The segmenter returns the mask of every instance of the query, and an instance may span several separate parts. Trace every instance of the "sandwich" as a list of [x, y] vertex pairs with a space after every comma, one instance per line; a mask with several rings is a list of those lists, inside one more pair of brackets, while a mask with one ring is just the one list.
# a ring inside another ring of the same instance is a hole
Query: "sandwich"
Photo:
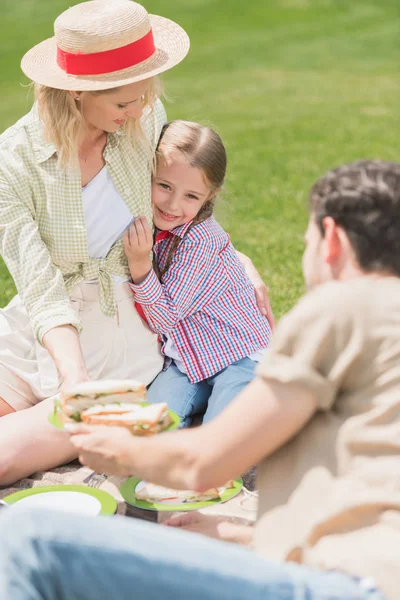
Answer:
[[60, 400], [55, 402], [55, 410], [60, 412], [63, 422], [69, 422], [73, 421], [94, 424], [126, 427], [136, 435], [149, 435], [160, 432], [167, 428], [171, 421], [166, 402], [145, 406], [141, 406], [146, 398], [146, 386], [133, 380], [100, 380], [80, 383], [70, 389], [60, 393]]
[[118, 426], [128, 427], [135, 435], [149, 435], [161, 432], [169, 426], [171, 422], [171, 418], [168, 412], [168, 407], [166, 403], [157, 403], [147, 406], [131, 405], [130, 410], [121, 409], [121, 411], [110, 409], [108, 405], [100, 408], [94, 407], [84, 410], [81, 414], [81, 420], [86, 423], [91, 424]]
[[232, 479], [223, 486], [210, 489], [202, 492], [198, 492], [190, 490], [175, 490], [150, 483], [148, 483], [135, 493], [136, 499], [148, 502], [155, 503], [166, 501], [175, 501], [178, 503], [199, 502], [212, 500], [221, 498], [226, 489], [233, 488], [235, 483]]
[[101, 407], [107, 407], [107, 413], [114, 409], [119, 414], [134, 410], [133, 406], [137, 408], [138, 403], [145, 401], [146, 397], [146, 387], [142, 384], [134, 380], [100, 380], [96, 381], [88, 381], [77, 384], [71, 388], [60, 393], [60, 402], [58, 407], [66, 421], [74, 420], [78, 422], [82, 420], [82, 412], [92, 408], [101, 410]]

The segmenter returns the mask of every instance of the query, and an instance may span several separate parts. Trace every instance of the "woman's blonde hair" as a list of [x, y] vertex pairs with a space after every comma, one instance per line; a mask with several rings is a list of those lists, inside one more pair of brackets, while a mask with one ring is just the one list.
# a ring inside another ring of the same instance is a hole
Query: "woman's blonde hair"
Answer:
[[[178, 152], [190, 166], [201, 170], [210, 190], [210, 195], [197, 214], [186, 231], [185, 235], [194, 227], [211, 216], [213, 212], [217, 194], [223, 186], [227, 167], [227, 157], [224, 145], [220, 137], [213, 129], [201, 125], [197, 123], [180, 120], [175, 120], [163, 126], [156, 153], [156, 162], [162, 161], [167, 162], [172, 153]], [[168, 269], [181, 240], [180, 236], [175, 236], [164, 267], [161, 271], [156, 268], [160, 281]]]
[[[86, 126], [79, 105], [68, 91], [56, 89], [35, 83], [35, 95], [38, 105], [39, 116], [44, 125], [45, 139], [55, 145], [58, 151], [58, 165], [63, 168], [71, 168], [78, 167], [78, 149], [79, 141]], [[137, 142], [142, 143], [151, 165], [154, 163], [154, 156], [150, 144], [143, 131], [139, 120], [127, 119], [122, 128], [134, 151]], [[144, 94], [142, 102], [143, 109], [149, 108], [151, 112], [156, 101], [162, 94], [162, 84], [157, 76], [150, 80], [148, 88]], [[109, 90], [87, 92], [96, 95], [114, 92], [120, 88], [113, 88]]]

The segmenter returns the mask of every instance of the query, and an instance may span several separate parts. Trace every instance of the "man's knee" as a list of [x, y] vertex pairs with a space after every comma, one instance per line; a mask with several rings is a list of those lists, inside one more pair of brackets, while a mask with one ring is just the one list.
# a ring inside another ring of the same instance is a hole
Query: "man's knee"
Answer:
[[[29, 560], [29, 546], [35, 543], [39, 536], [40, 532], [41, 522], [43, 525], [43, 512], [39, 512], [37, 509], [33, 510], [26, 507], [18, 506], [14, 506], [1, 509], [0, 518], [1, 544], [2, 548], [0, 564], [4, 561], [10, 562], [19, 559], [24, 555]], [[21, 548], [25, 550], [21, 553]]]

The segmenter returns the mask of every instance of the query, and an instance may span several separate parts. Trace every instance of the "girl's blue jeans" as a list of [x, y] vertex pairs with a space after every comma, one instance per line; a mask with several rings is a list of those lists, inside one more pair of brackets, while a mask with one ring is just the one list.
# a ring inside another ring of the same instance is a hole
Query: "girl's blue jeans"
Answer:
[[169, 408], [179, 415], [181, 419], [181, 427], [189, 427], [194, 415], [203, 415], [203, 424], [216, 417], [242, 390], [254, 377], [254, 373], [257, 363], [247, 357], [230, 365], [215, 375], [198, 383], [191, 383], [186, 374], [182, 373], [174, 363], [159, 374], [149, 388], [147, 396], [150, 403], [167, 402]]
[[320, 572], [292, 563], [279, 563], [271, 562], [245, 548], [206, 538], [201, 535], [123, 517], [84, 517], [56, 512], [31, 512], [14, 507], [1, 510], [0, 519], [0, 599], [7, 600], [260, 600], [384, 600], [383, 595], [376, 590], [370, 581], [357, 579], [338, 572]]

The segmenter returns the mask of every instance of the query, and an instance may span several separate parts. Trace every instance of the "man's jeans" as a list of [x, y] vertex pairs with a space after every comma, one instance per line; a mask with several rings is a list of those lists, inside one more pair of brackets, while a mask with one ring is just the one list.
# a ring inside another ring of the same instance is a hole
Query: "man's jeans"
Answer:
[[161, 372], [150, 386], [147, 395], [147, 399], [149, 403], [167, 402], [170, 409], [177, 413], [181, 419], [181, 427], [189, 427], [194, 415], [203, 415], [203, 423], [207, 423], [221, 413], [240, 392], [253, 380], [257, 362], [245, 357], [227, 367], [213, 376], [198, 383], [191, 383], [186, 374], [182, 373], [173, 362], [166, 370]]
[[54, 512], [27, 511], [16, 507], [1, 510], [0, 521], [0, 600], [238, 600], [383, 600], [383, 596], [366, 580], [359, 580], [338, 572], [320, 572], [295, 564], [269, 562], [248, 549], [209, 539], [199, 535], [159, 525], [121, 517], [83, 517]]

